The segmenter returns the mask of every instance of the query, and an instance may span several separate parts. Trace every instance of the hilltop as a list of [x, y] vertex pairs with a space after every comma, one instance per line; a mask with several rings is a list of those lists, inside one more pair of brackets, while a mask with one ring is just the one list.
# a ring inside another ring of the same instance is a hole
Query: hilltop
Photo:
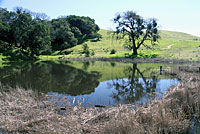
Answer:
[[178, 40], [182, 41], [193, 40], [197, 39], [200, 40], [200, 37], [199, 37], [185, 33], [181, 32], [171, 31], [164, 30], [160, 30], [159, 32], [159, 36], [160, 35], [162, 40]]

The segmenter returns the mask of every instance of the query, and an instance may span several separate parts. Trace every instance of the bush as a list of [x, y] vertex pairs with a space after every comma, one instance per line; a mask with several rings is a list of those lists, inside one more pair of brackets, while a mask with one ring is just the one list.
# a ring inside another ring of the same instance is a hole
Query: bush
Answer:
[[85, 56], [88, 57], [90, 56], [90, 52], [89, 49], [85, 51]]
[[91, 55], [92, 56], [96, 55], [95, 54], [94, 50], [92, 50]]
[[83, 44], [83, 48], [82, 46], [83, 50], [83, 52], [87, 58], [88, 56], [89, 58], [90, 54], [89, 48], [87, 44]]
[[113, 48], [110, 53], [111, 54], [115, 54], [116, 52], [115, 48], [114, 50]]

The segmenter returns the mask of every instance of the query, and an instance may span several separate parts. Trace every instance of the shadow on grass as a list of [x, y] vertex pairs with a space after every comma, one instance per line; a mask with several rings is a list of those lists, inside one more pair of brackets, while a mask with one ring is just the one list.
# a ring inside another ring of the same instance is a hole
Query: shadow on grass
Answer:
[[98, 39], [92, 39], [89, 41], [94, 42], [98, 42], [102, 40]]
[[10, 61], [8, 62], [13, 61], [19, 62], [24, 61], [30, 61], [37, 60], [37, 57], [33, 57], [29, 56], [26, 52], [22, 52], [24, 53], [18, 51], [12, 52], [14, 51], [6, 51], [8, 52], [4, 52], [3, 55], [4, 56], [6, 57], [1, 60], [6, 61]]

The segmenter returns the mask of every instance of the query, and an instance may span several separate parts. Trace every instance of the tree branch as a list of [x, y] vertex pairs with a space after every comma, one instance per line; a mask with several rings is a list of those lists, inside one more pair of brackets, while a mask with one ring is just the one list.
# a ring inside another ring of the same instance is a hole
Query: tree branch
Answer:
[[136, 47], [137, 49], [140, 48], [141, 45], [143, 44], [147, 37], [147, 30], [141, 42], [137, 44], [139, 45]]

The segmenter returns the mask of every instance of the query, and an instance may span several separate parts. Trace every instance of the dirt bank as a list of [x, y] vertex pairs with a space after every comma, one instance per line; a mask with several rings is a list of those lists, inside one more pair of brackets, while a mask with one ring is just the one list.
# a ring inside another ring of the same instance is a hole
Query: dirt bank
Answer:
[[185, 64], [190, 63], [200, 63], [200, 61], [190, 61], [186, 60], [174, 59], [170, 59], [154, 58], [94, 58], [87, 57], [83, 58], [62, 58], [59, 60], [76, 61], [109, 61], [122, 62], [137, 63], [169, 63], [173, 64], [176, 63], [178, 64], [187, 63]]

